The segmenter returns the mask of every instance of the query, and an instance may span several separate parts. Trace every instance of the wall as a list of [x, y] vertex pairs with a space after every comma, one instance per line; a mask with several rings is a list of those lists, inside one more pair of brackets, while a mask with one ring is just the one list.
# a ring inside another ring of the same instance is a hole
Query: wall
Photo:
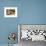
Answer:
[[[46, 0], [0, 0], [0, 44], [7, 44], [8, 42], [7, 35], [8, 37], [9, 32], [16, 32], [17, 35], [18, 30], [17, 29], [17, 25], [20, 24], [46, 24]], [[18, 7], [18, 18], [4, 18], [4, 14], [3, 10], [4, 12], [4, 7]], [[16, 38], [16, 42], [17, 44], [17, 40]]]

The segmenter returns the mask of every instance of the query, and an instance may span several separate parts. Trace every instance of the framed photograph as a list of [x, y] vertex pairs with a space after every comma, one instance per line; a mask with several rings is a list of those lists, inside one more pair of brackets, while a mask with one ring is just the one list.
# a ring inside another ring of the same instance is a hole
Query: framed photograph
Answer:
[[17, 7], [4, 7], [4, 17], [17, 17]]

